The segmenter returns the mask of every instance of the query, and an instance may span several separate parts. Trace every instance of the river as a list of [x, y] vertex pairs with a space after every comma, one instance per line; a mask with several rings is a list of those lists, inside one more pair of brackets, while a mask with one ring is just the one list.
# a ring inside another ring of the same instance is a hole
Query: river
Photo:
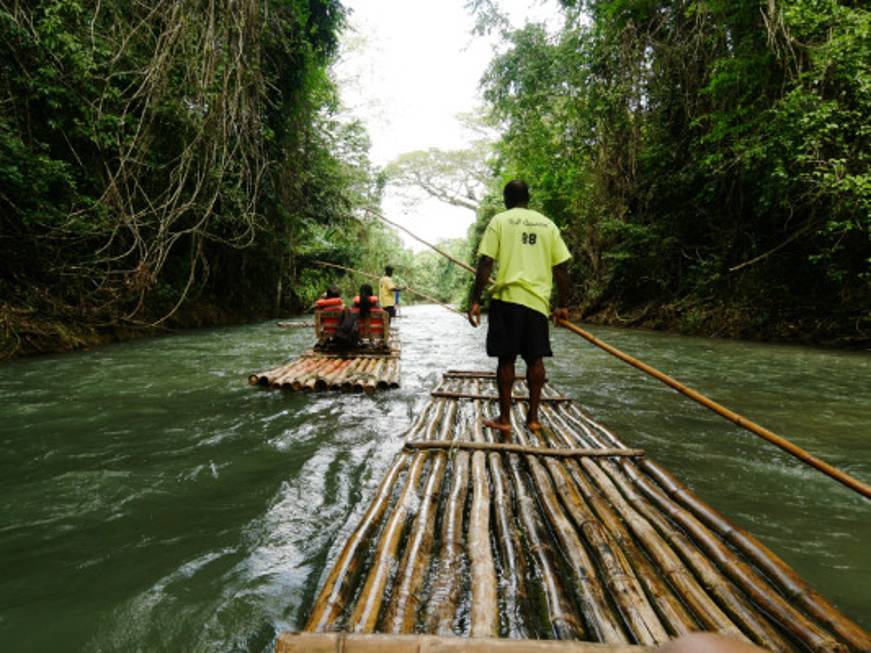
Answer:
[[[272, 322], [243, 327], [203, 330], [109, 346], [91, 351], [0, 364], [0, 640], [6, 651], [155, 651], [269, 651], [279, 630], [300, 628], [324, 571], [353, 527], [403, 439], [403, 433], [447, 368], [489, 369], [494, 366], [483, 353], [484, 331], [435, 306], [407, 307], [399, 325], [403, 345], [401, 389], [369, 396], [337, 393], [287, 394], [249, 387], [247, 374], [277, 365], [311, 345], [310, 329], [280, 329]], [[871, 629], [871, 503], [563, 329], [553, 334], [555, 357], [548, 365], [550, 381], [632, 445], [644, 448], [705, 499], [762, 540], [854, 620]], [[871, 354], [696, 338], [596, 327], [593, 333], [778, 433], [866, 482], [871, 480]]]

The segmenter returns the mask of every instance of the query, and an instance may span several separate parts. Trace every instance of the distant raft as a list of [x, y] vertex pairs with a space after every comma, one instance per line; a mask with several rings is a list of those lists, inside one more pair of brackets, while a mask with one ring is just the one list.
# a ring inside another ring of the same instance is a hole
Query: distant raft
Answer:
[[[625, 444], [550, 386], [545, 386], [540, 414], [543, 430], [534, 434], [524, 427], [528, 398], [524, 382], [515, 385], [510, 442], [502, 443], [480, 422], [498, 411], [492, 373], [449, 371], [408, 432], [405, 446], [398, 455], [326, 575], [302, 633], [281, 633], [275, 651], [504, 651], [641, 651], [693, 631], [715, 631], [778, 652], [871, 651], [871, 635], [831, 605], [770, 550], [695, 495], [663, 467]], [[537, 640], [580, 640], [562, 643]]]
[[271, 370], [250, 374], [249, 381], [250, 385], [294, 391], [318, 391], [335, 390], [365, 392], [400, 387], [400, 358], [401, 350], [398, 336], [395, 331], [391, 331], [386, 347], [363, 347], [345, 352], [331, 351], [315, 347], [296, 358]]

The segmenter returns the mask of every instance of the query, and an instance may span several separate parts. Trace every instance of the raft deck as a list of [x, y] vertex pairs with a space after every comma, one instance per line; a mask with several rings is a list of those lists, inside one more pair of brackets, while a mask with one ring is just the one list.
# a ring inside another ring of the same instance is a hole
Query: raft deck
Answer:
[[398, 388], [400, 381], [400, 358], [401, 350], [398, 334], [391, 332], [387, 348], [363, 348], [342, 352], [314, 348], [305, 352], [298, 357], [276, 368], [249, 375], [250, 385], [295, 391], [304, 390], [337, 390], [371, 392], [377, 389]]
[[[871, 650], [871, 635], [838, 611], [767, 548], [700, 499], [642, 451], [629, 449], [617, 436], [546, 384], [540, 414], [544, 429], [535, 435], [523, 426], [528, 398], [524, 382], [515, 383], [510, 446], [494, 440], [494, 433], [480, 422], [498, 412], [493, 373], [450, 371], [444, 378], [407, 434], [407, 440], [325, 579], [302, 633], [284, 633], [278, 638], [277, 651], [322, 650], [368, 651], [460, 650], [463, 642], [477, 651], [516, 650], [600, 650], [591, 642], [608, 645], [607, 650], [640, 650], [693, 631], [711, 631], [749, 641], [772, 651], [830, 651]], [[545, 639], [583, 641], [564, 645], [531, 641]]]

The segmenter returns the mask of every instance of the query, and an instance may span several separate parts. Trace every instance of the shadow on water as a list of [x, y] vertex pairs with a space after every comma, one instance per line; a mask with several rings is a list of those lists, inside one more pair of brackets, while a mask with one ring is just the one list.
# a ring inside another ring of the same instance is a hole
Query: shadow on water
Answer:
[[[291, 394], [253, 389], [246, 382], [249, 372], [270, 368], [310, 346], [308, 329], [277, 329], [273, 323], [198, 332], [111, 346], [95, 351], [7, 363], [0, 368], [0, 636], [6, 650], [43, 651], [63, 641], [70, 650], [270, 650], [277, 630], [300, 627], [324, 571], [353, 527], [402, 442], [404, 433], [447, 368], [492, 368], [483, 351], [484, 329], [472, 330], [463, 320], [436, 307], [410, 307], [399, 324], [403, 342], [402, 388], [369, 397], [355, 394]], [[867, 503], [836, 483], [562, 330], [554, 335], [555, 359], [549, 363], [551, 381], [633, 445], [645, 448], [707, 500], [762, 539], [852, 617], [871, 627], [871, 561], [866, 547], [871, 535]], [[701, 339], [610, 329], [595, 329], [598, 335], [864, 480], [871, 480], [871, 404], [867, 401], [871, 355]]]

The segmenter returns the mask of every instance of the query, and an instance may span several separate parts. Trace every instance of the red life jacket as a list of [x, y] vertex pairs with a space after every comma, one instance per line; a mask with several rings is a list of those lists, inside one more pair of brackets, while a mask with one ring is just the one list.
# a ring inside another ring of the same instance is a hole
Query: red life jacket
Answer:
[[342, 300], [339, 296], [334, 298], [320, 298], [315, 303], [316, 309], [325, 310], [340, 310], [345, 307]]
[[[378, 300], [377, 296], [373, 295], [369, 297], [369, 303], [371, 308], [378, 308]], [[354, 308], [359, 309], [360, 301], [359, 295], [354, 297], [353, 304]]]
[[341, 317], [341, 312], [344, 308], [343, 300], [339, 297], [333, 298], [320, 298], [315, 303], [315, 307], [318, 312], [327, 312], [321, 318], [322, 327], [325, 335], [330, 336], [335, 332]]

